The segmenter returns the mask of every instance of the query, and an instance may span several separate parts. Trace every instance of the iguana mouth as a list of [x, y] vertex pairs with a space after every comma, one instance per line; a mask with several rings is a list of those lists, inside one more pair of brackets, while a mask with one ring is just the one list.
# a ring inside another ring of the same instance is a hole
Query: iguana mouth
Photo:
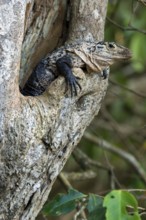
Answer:
[[119, 51], [119, 54], [115, 56], [115, 60], [121, 59], [122, 60], [127, 60], [132, 58], [132, 52], [128, 49], [127, 49], [123, 52], [124, 51]]
[[114, 61], [122, 61], [131, 59], [133, 54], [127, 49], [128, 50], [123, 53], [123, 51], [119, 51], [117, 55], [116, 51], [115, 53], [112, 53], [112, 55], [106, 54], [102, 56], [102, 60], [108, 61], [110, 61], [108, 62], [113, 61], [112, 63], [114, 63]]

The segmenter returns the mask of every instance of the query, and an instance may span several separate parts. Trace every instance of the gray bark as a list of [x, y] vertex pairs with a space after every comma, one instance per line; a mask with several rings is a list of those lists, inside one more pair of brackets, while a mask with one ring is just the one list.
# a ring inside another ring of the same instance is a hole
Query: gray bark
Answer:
[[[36, 97], [23, 97], [19, 91], [19, 72], [21, 73], [20, 80], [22, 84], [25, 76], [29, 74], [38, 61], [49, 51], [53, 50], [55, 46], [62, 42], [61, 35], [63, 31], [67, 7], [67, 1], [53, 0], [40, 1], [38, 0], [28, 0], [24, 1], [20, 0], [0, 0], [0, 45], [1, 53], [0, 62], [1, 66], [0, 73], [0, 96], [1, 100], [0, 111], [0, 210], [0, 219], [11, 220], [9, 219], [34, 220], [48, 197], [49, 193], [56, 178], [62, 169], [74, 148], [82, 137], [84, 131], [99, 110], [107, 88], [107, 80], [103, 80], [96, 72], [89, 75], [83, 73], [82, 69], [75, 69], [74, 73], [81, 77], [80, 83], [83, 89], [77, 97], [71, 98], [69, 92], [64, 95], [65, 85], [64, 79], [61, 77], [54, 81], [48, 89], [42, 96]], [[91, 39], [103, 40], [104, 24], [107, 4], [107, 0], [73, 0], [71, 6], [71, 16], [68, 41], [73, 41], [78, 38], [83, 39]], [[22, 48], [22, 55], [21, 70], [20, 72], [21, 50]]]

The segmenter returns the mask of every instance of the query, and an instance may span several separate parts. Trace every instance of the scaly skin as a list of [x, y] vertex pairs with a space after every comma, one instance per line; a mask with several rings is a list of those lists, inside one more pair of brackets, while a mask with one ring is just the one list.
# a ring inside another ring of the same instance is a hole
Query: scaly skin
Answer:
[[46, 58], [41, 60], [41, 61], [36, 67], [30, 76], [23, 89], [21, 89], [21, 93], [26, 96], [37, 96], [42, 94], [46, 89], [51, 82], [59, 75], [63, 75], [66, 81], [68, 87], [70, 87], [71, 95], [77, 95], [77, 88], [82, 89], [78, 81], [78, 78], [74, 76], [72, 72], [72, 68], [77, 67], [82, 68], [86, 68], [88, 72], [93, 72], [102, 73], [104, 80], [107, 76], [107, 68], [113, 64], [118, 61], [123, 61], [129, 59], [132, 55], [130, 51], [126, 48], [113, 42], [88, 42], [84, 41], [82, 42], [78, 42], [66, 45], [59, 48], [50, 54], [48, 54]]

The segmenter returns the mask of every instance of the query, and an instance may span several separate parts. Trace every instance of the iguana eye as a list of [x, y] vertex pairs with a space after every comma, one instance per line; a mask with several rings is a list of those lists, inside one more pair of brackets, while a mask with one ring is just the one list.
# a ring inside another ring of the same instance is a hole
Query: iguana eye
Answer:
[[105, 45], [103, 41], [99, 42], [98, 42], [96, 46], [98, 48], [96, 49], [100, 49], [104, 48], [104, 44]]
[[113, 43], [109, 43], [109, 48], [115, 48], [115, 44]]

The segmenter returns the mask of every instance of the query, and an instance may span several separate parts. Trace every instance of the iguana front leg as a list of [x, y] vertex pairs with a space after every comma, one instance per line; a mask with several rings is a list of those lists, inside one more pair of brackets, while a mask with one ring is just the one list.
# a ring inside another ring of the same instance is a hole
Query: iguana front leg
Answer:
[[52, 71], [51, 69], [47, 69], [45, 60], [42, 60], [36, 67], [31, 74], [23, 88], [23, 89], [20, 88], [21, 93], [25, 96], [36, 96], [40, 95], [45, 91], [48, 86], [56, 77]]
[[72, 68], [72, 64], [71, 59], [69, 56], [70, 55], [66, 55], [62, 57], [56, 61], [56, 63], [57, 69], [60, 74], [64, 76], [65, 80], [66, 80], [67, 88], [68, 90], [68, 86], [70, 88], [71, 92], [71, 96], [73, 96], [73, 94], [77, 95], [77, 86], [81, 91], [81, 87], [78, 81], [79, 77], [74, 76], [71, 69]]
[[49, 67], [51, 68], [46, 67], [47, 64], [45, 60], [42, 60], [36, 67], [33, 71], [26, 83], [23, 89], [20, 88], [21, 93], [26, 96], [37, 96], [42, 94], [50, 84], [57, 76], [58, 74], [60, 75], [63, 75], [66, 81], [67, 87], [67, 89], [70, 88], [71, 92], [71, 96], [73, 96], [73, 94], [77, 95], [77, 91], [78, 87], [81, 91], [81, 87], [78, 81], [79, 78], [74, 76], [71, 69], [72, 67], [72, 63], [70, 58], [69, 55], [65, 55], [57, 60], [56, 62], [56, 66], [58, 71], [58, 73], [57, 75], [53, 72], [53, 68]]

